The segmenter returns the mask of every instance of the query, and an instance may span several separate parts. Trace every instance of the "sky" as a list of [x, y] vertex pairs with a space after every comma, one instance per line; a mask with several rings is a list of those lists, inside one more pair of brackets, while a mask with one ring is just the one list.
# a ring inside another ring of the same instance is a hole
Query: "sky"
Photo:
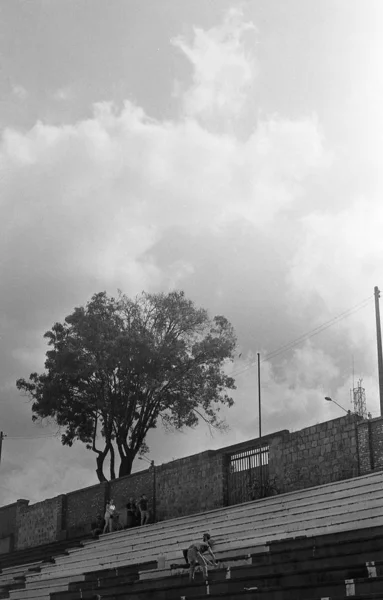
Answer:
[[[342, 408], [323, 399], [327, 395], [349, 409], [351, 387], [362, 377], [371, 416], [379, 416], [374, 299], [374, 285], [383, 288], [382, 256], [383, 194], [383, 3], [379, 0], [248, 0], [160, 0], [82, 0], [1, 0], [0, 13], [0, 429], [5, 433], [0, 470], [0, 504], [6, 504], [24, 497], [34, 502], [96, 483], [94, 455], [78, 443], [71, 448], [63, 448], [52, 424], [32, 424], [30, 401], [16, 390], [15, 380], [43, 370], [46, 345], [43, 334], [97, 292], [136, 294], [181, 289], [199, 306], [227, 317], [237, 331], [238, 343], [235, 360], [227, 369], [236, 378], [235, 405], [224, 412], [229, 430], [222, 435], [203, 424], [194, 430], [168, 434], [159, 427], [150, 433], [148, 458], [160, 463], [258, 436], [257, 353], [261, 354], [262, 431], [296, 430], [343, 415]], [[143, 469], [146, 463], [136, 460], [133, 470]]]

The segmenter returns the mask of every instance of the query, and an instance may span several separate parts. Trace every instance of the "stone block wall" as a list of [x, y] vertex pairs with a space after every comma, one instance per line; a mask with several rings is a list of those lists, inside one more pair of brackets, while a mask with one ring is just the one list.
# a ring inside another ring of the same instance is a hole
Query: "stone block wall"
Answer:
[[17, 502], [16, 523], [16, 527], [17, 531], [15, 547], [18, 550], [41, 545], [56, 541], [59, 537], [59, 533], [63, 529], [64, 501], [64, 496], [60, 496], [28, 506], [29, 501], [27, 500]]
[[358, 463], [357, 424], [359, 418], [354, 415], [347, 416], [309, 427], [283, 436], [270, 445], [270, 455], [269, 472], [271, 477], [275, 477], [278, 491], [282, 493], [327, 483], [357, 476], [359, 467]]
[[65, 516], [63, 524], [69, 538], [76, 537], [82, 533], [89, 533], [91, 529], [91, 524], [98, 514], [104, 515], [106, 502], [108, 498], [108, 483], [106, 482], [69, 493], [66, 496], [66, 510], [64, 510]]
[[208, 451], [167, 463], [156, 468], [156, 490], [157, 520], [163, 520], [210, 510], [224, 506], [225, 486], [225, 456], [218, 451]]
[[[230, 455], [255, 447], [260, 443], [257, 438], [215, 451], [208, 451], [164, 464], [118, 479], [83, 489], [29, 506], [29, 500], [19, 500], [14, 504], [0, 508], [0, 553], [44, 544], [67, 537], [77, 536], [90, 531], [90, 525], [98, 513], [103, 514], [107, 499], [113, 498], [124, 522], [126, 517], [125, 506], [129, 497], [139, 498], [143, 492], [148, 496], [150, 509], [156, 508], [156, 521], [163, 520], [210, 510], [227, 505], [228, 465]], [[383, 469], [383, 417], [366, 421], [352, 414], [291, 433], [285, 430], [263, 437], [262, 444], [269, 443], [269, 475], [280, 493], [323, 484]]]
[[369, 421], [372, 441], [371, 446], [372, 461], [374, 470], [383, 470], [383, 417], [372, 419]]
[[366, 474], [373, 470], [373, 459], [371, 451], [372, 448], [371, 443], [372, 441], [370, 437], [370, 421], [362, 421], [358, 426], [358, 440], [359, 452], [360, 474]]
[[0, 554], [9, 552], [13, 549], [15, 532], [16, 530], [16, 513], [17, 503], [14, 503], [0, 508]]
[[126, 505], [130, 497], [133, 497], [136, 502], [144, 493], [147, 497], [149, 502], [149, 509], [153, 517], [155, 495], [154, 483], [155, 485], [155, 475], [152, 469], [148, 469], [141, 472], [136, 473], [114, 480], [109, 483], [109, 498], [113, 499], [120, 516], [120, 521], [125, 526], [127, 517], [126, 510]]
[[366, 420], [358, 423], [358, 439], [360, 459], [360, 470], [361, 474], [366, 474], [375, 470], [383, 470], [383, 417]]

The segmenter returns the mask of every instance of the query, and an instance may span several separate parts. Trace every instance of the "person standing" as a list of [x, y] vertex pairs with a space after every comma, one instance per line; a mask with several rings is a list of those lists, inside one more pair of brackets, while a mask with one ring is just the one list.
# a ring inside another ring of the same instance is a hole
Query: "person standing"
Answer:
[[141, 518], [141, 525], [144, 525], [148, 523], [149, 517], [148, 502], [147, 498], [145, 494], [142, 494], [138, 504], [140, 512]]
[[133, 497], [131, 497], [126, 505], [127, 511], [127, 523], [126, 527], [129, 528], [134, 527], [136, 519], [136, 515], [137, 509], [136, 504]]
[[106, 533], [109, 528], [109, 532], [113, 532], [113, 516], [115, 511], [115, 507], [113, 499], [112, 499], [106, 503], [105, 513], [104, 517], [105, 521], [105, 524], [103, 533]]

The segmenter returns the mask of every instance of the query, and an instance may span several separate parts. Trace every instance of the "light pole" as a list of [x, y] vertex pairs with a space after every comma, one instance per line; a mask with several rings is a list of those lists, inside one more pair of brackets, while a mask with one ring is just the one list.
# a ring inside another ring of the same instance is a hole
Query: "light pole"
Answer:
[[261, 393], [260, 370], [260, 353], [257, 353], [258, 375], [258, 399], [259, 421], [259, 450], [260, 482], [260, 489], [261, 499], [263, 496], [263, 487], [264, 489], [263, 480], [262, 456], [262, 438], [261, 415]]
[[153, 474], [153, 487], [152, 492], [153, 512], [153, 522], [156, 522], [156, 479], [155, 464], [154, 460], [148, 460], [145, 456], [141, 456], [137, 458], [140, 460], [143, 460], [150, 464]]
[[330, 397], [325, 397], [325, 400], [329, 402], [331, 402], [337, 405], [338, 406], [348, 414], [351, 414], [351, 411], [346, 409], [341, 405]]

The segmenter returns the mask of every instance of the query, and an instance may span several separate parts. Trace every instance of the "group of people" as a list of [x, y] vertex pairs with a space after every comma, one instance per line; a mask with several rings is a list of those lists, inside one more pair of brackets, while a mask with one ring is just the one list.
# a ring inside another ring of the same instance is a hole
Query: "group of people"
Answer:
[[[110, 499], [106, 504], [104, 517], [99, 514], [91, 527], [93, 536], [96, 537], [102, 533], [112, 532], [114, 530], [124, 529], [124, 525], [120, 521], [120, 514], [116, 509], [114, 499]], [[142, 494], [140, 498], [136, 501], [131, 497], [126, 505], [127, 516], [125, 528], [129, 528], [140, 525], [144, 525], [148, 523], [150, 516], [148, 505], [148, 500], [145, 494]]]
[[[212, 542], [210, 534], [205, 533], [201, 542], [196, 542], [190, 545], [187, 549], [183, 550], [184, 559], [189, 567], [189, 577], [190, 581], [194, 580], [195, 570], [198, 563], [201, 566], [204, 578], [208, 580], [208, 561], [203, 554], [210, 554], [214, 566], [218, 566], [212, 549]], [[131, 497], [126, 505], [127, 515], [126, 528], [130, 528], [139, 525], [145, 525], [149, 520], [150, 514], [148, 508], [148, 499], [144, 493], [139, 500], [135, 501]], [[112, 532], [115, 529], [122, 529], [123, 527], [119, 520], [119, 516], [112, 498], [106, 505], [104, 518], [100, 515], [97, 516], [96, 522], [92, 524], [92, 533], [95, 538], [102, 533]]]

